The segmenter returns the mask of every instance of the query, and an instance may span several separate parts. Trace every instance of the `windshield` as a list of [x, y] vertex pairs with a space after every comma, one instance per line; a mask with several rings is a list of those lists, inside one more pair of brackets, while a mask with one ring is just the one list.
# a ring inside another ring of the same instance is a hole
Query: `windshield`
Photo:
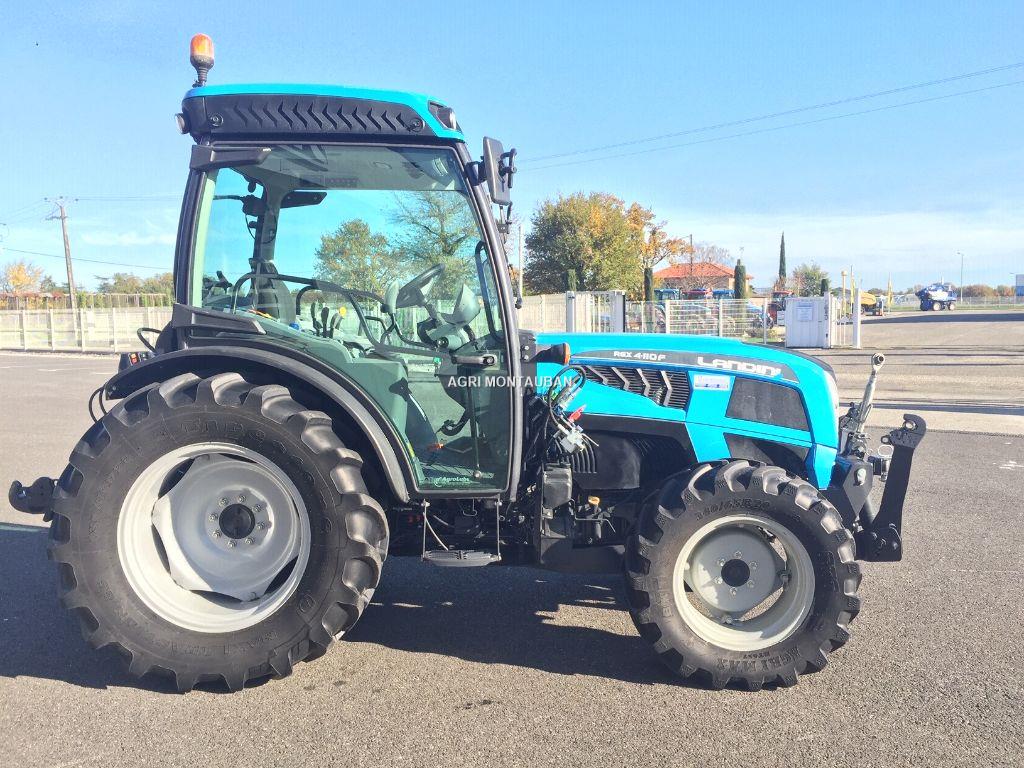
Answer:
[[[195, 306], [248, 316], [264, 327], [268, 342], [295, 348], [339, 370], [365, 390], [395, 426], [410, 457], [420, 487], [501, 488], [508, 477], [511, 391], [500, 383], [509, 366], [494, 269], [483, 231], [457, 156], [452, 148], [339, 145], [279, 145], [259, 164], [213, 170], [206, 174], [196, 222], [190, 302]], [[474, 361], [475, 369], [465, 370], [463, 360]]]

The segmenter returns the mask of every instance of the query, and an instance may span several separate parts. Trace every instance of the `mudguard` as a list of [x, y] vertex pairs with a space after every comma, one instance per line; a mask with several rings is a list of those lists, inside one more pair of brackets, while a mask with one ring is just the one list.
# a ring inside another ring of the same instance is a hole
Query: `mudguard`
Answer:
[[290, 357], [286, 354], [245, 345], [233, 339], [231, 346], [216, 345], [186, 348], [157, 355], [121, 370], [104, 385], [104, 393], [110, 399], [121, 399], [143, 387], [183, 373], [192, 372], [205, 377], [221, 371], [255, 372], [273, 383], [293, 384], [305, 389], [312, 389], [328, 399], [349, 416], [366, 437], [381, 464], [385, 479], [398, 501], [407, 502], [410, 498], [410, 488], [415, 487], [411, 464], [402, 449], [399, 437], [384, 414], [356, 385], [333, 369]]

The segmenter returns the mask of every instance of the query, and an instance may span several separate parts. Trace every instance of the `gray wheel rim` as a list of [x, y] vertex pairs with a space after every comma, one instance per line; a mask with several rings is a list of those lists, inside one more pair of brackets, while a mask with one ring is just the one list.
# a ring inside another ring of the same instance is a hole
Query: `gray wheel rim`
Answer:
[[142, 471], [125, 497], [119, 514], [117, 538], [119, 562], [132, 589], [153, 612], [178, 627], [202, 633], [234, 632], [253, 626], [271, 616], [293, 595], [308, 565], [311, 538], [307, 509], [294, 483], [278, 465], [254, 450], [228, 443], [208, 442], [171, 450]]
[[815, 585], [813, 565], [808, 551], [791, 530], [777, 521], [761, 515], [738, 514], [725, 516], [704, 525], [685, 542], [676, 561], [673, 578], [674, 599], [681, 617], [691, 630], [708, 643], [728, 650], [746, 652], [763, 649], [783, 641], [797, 631], [811, 610]]

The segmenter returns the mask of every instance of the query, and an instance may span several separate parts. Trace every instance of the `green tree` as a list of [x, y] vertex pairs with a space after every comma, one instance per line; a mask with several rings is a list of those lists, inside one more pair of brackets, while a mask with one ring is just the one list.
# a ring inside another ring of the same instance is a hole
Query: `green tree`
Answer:
[[827, 296], [830, 292], [830, 280], [827, 276], [820, 279], [820, 296]]
[[793, 288], [797, 296], [816, 296], [821, 288], [822, 280], [827, 280], [828, 276], [824, 269], [816, 263], [802, 263], [794, 269], [792, 275]]
[[733, 279], [734, 287], [734, 294], [737, 299], [744, 299], [748, 298], [748, 290], [749, 288], [747, 278], [746, 269], [741, 260], [737, 260], [734, 270], [734, 275]]
[[394, 235], [396, 254], [403, 263], [409, 265], [407, 271], [411, 277], [436, 264], [444, 264], [445, 272], [434, 284], [433, 293], [436, 297], [453, 298], [463, 283], [472, 283], [473, 253], [480, 239], [480, 233], [471, 209], [460, 194], [452, 192], [431, 191], [427, 192], [395, 193], [396, 208], [392, 215], [392, 223], [399, 227]]
[[529, 257], [524, 276], [531, 291], [538, 293], [558, 292], [564, 289], [566, 274], [575, 270], [580, 291], [623, 289], [635, 297], [640, 291], [644, 272], [637, 251], [637, 237], [635, 228], [631, 226], [622, 200], [606, 193], [576, 193], [541, 203], [532, 217], [532, 228], [527, 240]]
[[575, 269], [570, 269], [566, 274], [566, 290], [570, 292], [576, 292], [578, 289], [578, 277]]
[[784, 231], [781, 236], [780, 247], [778, 279], [778, 287], [781, 289], [785, 287], [787, 275], [786, 256]]
[[391, 248], [385, 235], [373, 232], [367, 222], [361, 219], [352, 219], [341, 224], [333, 233], [322, 235], [320, 244], [315, 253], [314, 271], [316, 276], [345, 286], [383, 295], [389, 283], [403, 272], [400, 255]]
[[143, 292], [143, 280], [139, 277], [131, 273], [116, 272], [110, 277], [100, 278], [97, 289], [99, 293], [109, 294], [113, 293], [118, 294], [138, 294]]

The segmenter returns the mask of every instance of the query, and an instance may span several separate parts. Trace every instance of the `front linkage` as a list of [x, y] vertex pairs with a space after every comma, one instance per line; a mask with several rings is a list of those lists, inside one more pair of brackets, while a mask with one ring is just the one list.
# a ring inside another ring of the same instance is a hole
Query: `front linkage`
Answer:
[[[902, 560], [902, 517], [914, 452], [927, 432], [925, 420], [916, 414], [904, 414], [902, 426], [882, 436], [881, 443], [892, 448], [891, 454], [868, 455], [868, 436], [862, 431], [872, 409], [877, 376], [886, 359], [883, 354], [874, 354], [872, 358], [872, 368], [861, 403], [851, 403], [848, 413], [840, 419], [841, 451], [832, 489], [826, 494], [853, 529], [858, 560], [893, 562]], [[879, 476], [886, 486], [878, 509], [870, 499], [871, 476]]]

